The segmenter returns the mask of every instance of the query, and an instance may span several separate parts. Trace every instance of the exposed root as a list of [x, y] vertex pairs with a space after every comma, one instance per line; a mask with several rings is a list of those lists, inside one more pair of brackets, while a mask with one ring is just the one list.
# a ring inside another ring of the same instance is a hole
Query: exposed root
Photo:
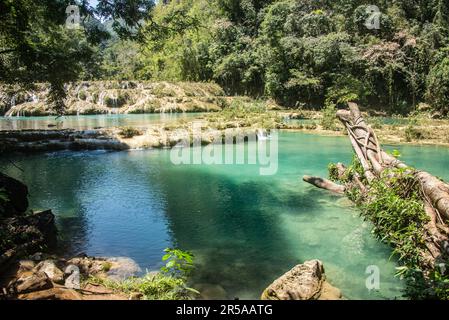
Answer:
[[[370, 185], [375, 181], [386, 177], [382, 174], [389, 169], [398, 169], [402, 172], [412, 175], [412, 179], [405, 179], [408, 181], [401, 181], [400, 197], [406, 200], [417, 187], [424, 205], [425, 213], [430, 218], [423, 231], [423, 237], [426, 249], [421, 252], [423, 259], [428, 267], [433, 267], [449, 254], [449, 228], [447, 224], [449, 217], [449, 185], [428, 173], [423, 171], [417, 171], [383, 151], [380, 145], [375, 133], [364, 120], [357, 105], [349, 102], [349, 110], [341, 110], [337, 111], [337, 117], [345, 126], [354, 151], [363, 169], [363, 173], [368, 185], [363, 184], [361, 177], [356, 173], [351, 175], [350, 179], [343, 186], [325, 179], [306, 176], [303, 180], [320, 188], [326, 189], [340, 194], [355, 187], [363, 194], [369, 195]], [[345, 177], [347, 168], [340, 163], [336, 165], [339, 178]], [[394, 171], [388, 172], [388, 179], [400, 178], [399, 174]]]

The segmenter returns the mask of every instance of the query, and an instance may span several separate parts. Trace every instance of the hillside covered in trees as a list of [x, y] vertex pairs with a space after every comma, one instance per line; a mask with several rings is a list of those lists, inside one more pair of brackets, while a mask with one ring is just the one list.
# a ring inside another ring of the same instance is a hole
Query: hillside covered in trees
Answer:
[[[439, 115], [446, 115], [449, 109], [449, 4], [443, 0], [422, 1], [416, 0], [399, 1], [325, 0], [287, 0], [283, 1], [223, 0], [209, 1], [199, 0], [173, 1], [167, 5], [157, 5], [151, 16], [151, 22], [142, 30], [143, 42], [138, 51], [138, 59], [133, 60], [132, 67], [140, 78], [200, 81], [217, 81], [229, 94], [246, 94], [258, 97], [269, 97], [286, 106], [296, 107], [301, 105], [319, 107], [326, 103], [344, 106], [347, 101], [358, 101], [362, 104], [393, 113], [409, 113], [421, 102], [429, 103]], [[119, 42], [113, 44], [114, 58], [128, 64], [127, 53], [135, 47]], [[370, 18], [369, 5], [377, 5], [380, 11], [379, 29], [368, 28], [364, 25]], [[130, 65], [121, 72], [113, 73], [107, 75], [127, 79]]]
[[[0, 74], [4, 82], [50, 82], [54, 86], [55, 100], [64, 93], [60, 84], [76, 80], [158, 80], [181, 81], [214, 81], [221, 85], [227, 94], [249, 95], [258, 98], [274, 98], [279, 104], [289, 107], [321, 108], [325, 105], [344, 106], [347, 101], [356, 101], [364, 106], [394, 114], [406, 114], [419, 108], [431, 109], [435, 117], [446, 116], [449, 111], [449, 4], [443, 0], [424, 1], [420, 0], [375, 1], [353, 0], [285, 0], [281, 1], [229, 0], [194, 0], [172, 1], [136, 1], [131, 5], [125, 1], [99, 1], [96, 8], [91, 7], [88, 1], [79, 1], [83, 27], [80, 31], [64, 29], [65, 8], [71, 1], [43, 1], [36, 7], [32, 0], [2, 1], [1, 30]], [[367, 27], [366, 22], [379, 19], [378, 28]], [[379, 13], [371, 12], [374, 5], [378, 7]]]
[[[398, 299], [449, 299], [449, 189], [448, 180], [449, 142], [449, 0], [0, 0], [0, 299], [225, 299]], [[122, 256], [129, 255], [126, 277], [116, 278]], [[267, 285], [298, 261], [302, 263]], [[329, 284], [324, 274], [323, 261], [329, 271]], [[335, 194], [313, 189], [304, 182]], [[350, 163], [332, 163], [343, 158]]]

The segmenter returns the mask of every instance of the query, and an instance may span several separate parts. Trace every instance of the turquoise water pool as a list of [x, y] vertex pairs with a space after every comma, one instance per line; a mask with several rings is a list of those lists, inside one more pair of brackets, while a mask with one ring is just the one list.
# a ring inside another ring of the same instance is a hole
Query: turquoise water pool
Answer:
[[[63, 250], [67, 254], [85, 252], [90, 255], [111, 256], [127, 256], [136, 260], [143, 269], [154, 270], [161, 266], [160, 260], [164, 248], [174, 246], [195, 253], [196, 270], [191, 285], [222, 287], [227, 298], [258, 298], [265, 287], [296, 264], [315, 258], [323, 260], [329, 281], [342, 290], [344, 296], [350, 299], [389, 299], [400, 298], [403, 285], [394, 275], [396, 263], [391, 257], [391, 249], [373, 238], [369, 223], [364, 222], [348, 200], [317, 189], [301, 181], [303, 174], [326, 176], [327, 164], [332, 161], [350, 162], [352, 151], [346, 137], [325, 137], [300, 133], [285, 133], [279, 134], [279, 171], [273, 176], [260, 176], [257, 165], [175, 165], [170, 162], [170, 150], [129, 151], [119, 152], [94, 151], [84, 152], [61, 152], [11, 157], [13, 161], [25, 171], [20, 171], [4, 159], [0, 159], [0, 168], [8, 174], [24, 181], [29, 187], [32, 208], [51, 208], [57, 216]], [[445, 179], [449, 179], [449, 149], [429, 146], [387, 146], [386, 149], [398, 149], [408, 164], [423, 168]], [[370, 292], [365, 286], [367, 266], [376, 265], [380, 270], [380, 290]]]
[[0, 130], [40, 129], [47, 129], [51, 128], [83, 130], [97, 128], [103, 128], [129, 126], [140, 128], [146, 127], [151, 124], [168, 123], [180, 119], [191, 119], [199, 116], [202, 113], [158, 113], [154, 114], [132, 114], [92, 115], [66, 116], [58, 118], [54, 116], [30, 117], [0, 117]]

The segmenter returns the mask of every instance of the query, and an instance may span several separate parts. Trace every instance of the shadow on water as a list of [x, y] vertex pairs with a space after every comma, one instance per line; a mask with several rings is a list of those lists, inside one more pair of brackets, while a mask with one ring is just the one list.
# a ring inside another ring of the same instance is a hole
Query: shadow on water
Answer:
[[[402, 286], [394, 276], [396, 262], [388, 259], [392, 250], [374, 238], [370, 232], [371, 226], [360, 218], [359, 213], [345, 198], [336, 196], [303, 183], [300, 178], [305, 174], [325, 176], [328, 161], [350, 161], [352, 153], [346, 138], [322, 137], [292, 133], [280, 134], [279, 172], [274, 176], [262, 177], [252, 166], [175, 166], [169, 160], [169, 150], [116, 152], [62, 152], [11, 157], [25, 172], [17, 169], [8, 162], [0, 158], [0, 170], [23, 181], [29, 186], [31, 209], [52, 209], [56, 214], [64, 251], [71, 255], [83, 251], [90, 255], [127, 256], [136, 260], [142, 268], [153, 270], [160, 267], [164, 247], [174, 246], [195, 252], [197, 268], [192, 280], [193, 284], [207, 284], [222, 292], [212, 297], [224, 297], [258, 298], [262, 290], [272, 281], [298, 263], [315, 258], [323, 260], [330, 282], [340, 288], [346, 297], [358, 299], [398, 297]], [[447, 172], [449, 153], [446, 149], [401, 147], [405, 161], [448, 179]], [[377, 293], [367, 292], [365, 268], [376, 264], [381, 271], [381, 290]]]
[[[276, 276], [286, 270], [277, 263], [269, 263], [269, 261], [283, 261], [284, 265], [293, 265], [295, 261], [288, 243], [279, 225], [277, 214], [267, 203], [276, 203], [276, 196], [268, 185], [256, 182], [236, 183], [232, 179], [200, 172], [189, 176], [188, 180], [180, 181], [176, 175], [166, 175], [163, 187], [166, 188], [167, 202], [166, 213], [170, 231], [176, 246], [193, 251], [196, 257], [196, 272], [192, 282], [223, 287], [228, 294], [227, 298], [239, 296], [256, 298], [255, 292], [260, 292]], [[241, 288], [247, 288], [248, 292], [244, 292]]]

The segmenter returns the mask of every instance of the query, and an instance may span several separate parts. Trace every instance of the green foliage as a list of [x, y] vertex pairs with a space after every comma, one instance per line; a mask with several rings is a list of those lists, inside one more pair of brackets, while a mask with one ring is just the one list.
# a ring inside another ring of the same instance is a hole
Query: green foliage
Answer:
[[121, 281], [115, 281], [91, 276], [86, 282], [102, 285], [118, 292], [130, 294], [135, 293], [140, 293], [144, 300], [183, 300], [192, 299], [200, 293], [197, 290], [190, 288], [186, 285], [187, 280], [194, 266], [193, 257], [192, 253], [176, 249], [168, 248], [164, 250], [166, 253], [161, 260], [167, 263], [165, 267], [161, 268], [161, 272], [152, 272], [148, 273], [142, 277], [134, 277]]
[[413, 141], [414, 140], [420, 140], [424, 138], [424, 136], [422, 132], [420, 130], [413, 126], [410, 125], [406, 127], [405, 132], [406, 141], [409, 142]]
[[421, 199], [419, 185], [412, 173], [408, 172], [410, 170], [398, 169], [384, 171], [382, 179], [376, 180], [370, 185], [370, 196], [368, 201], [363, 205], [362, 209], [365, 217], [372, 221], [374, 226], [374, 233], [378, 238], [391, 244], [394, 249], [394, 253], [398, 254], [399, 258], [404, 264], [412, 266], [420, 265], [421, 261], [421, 256], [419, 252], [425, 247], [423, 236], [424, 225], [428, 222], [428, 218], [424, 210], [424, 205]]
[[167, 248], [163, 251], [167, 253], [162, 257], [162, 261], [166, 262], [165, 266], [160, 269], [165, 274], [170, 275], [174, 277], [183, 278], [187, 277], [192, 271], [194, 266], [193, 263], [193, 254], [189, 252], [180, 250], [180, 249]]
[[391, 154], [393, 156], [396, 158], [400, 158], [401, 156], [400, 152], [399, 151], [395, 149], [395, 150], [392, 151]]
[[241, 99], [237, 98], [232, 101], [228, 107], [219, 112], [207, 116], [208, 121], [215, 126], [214, 129], [221, 129], [241, 127], [251, 127], [261, 129], [268, 129], [266, 130], [275, 129], [281, 127], [283, 123], [282, 117], [273, 111], [268, 111], [265, 102], [244, 101]]
[[112, 266], [112, 263], [108, 261], [107, 261], [103, 263], [102, 266], [102, 271], [107, 272], [109, 272]]
[[323, 110], [323, 116], [321, 120], [321, 126], [326, 130], [337, 130], [336, 121], [337, 121], [336, 114], [336, 108], [334, 104], [328, 104]]
[[346, 169], [343, 176], [339, 177], [338, 170], [336, 164], [332, 163], [331, 162], [328, 166], [328, 170], [330, 179], [335, 182], [347, 183], [353, 179], [354, 175], [357, 175], [364, 183], [364, 171], [362, 166], [356, 155], [353, 155], [353, 158], [351, 163]]
[[449, 11], [447, 1], [437, 0], [426, 2], [415, 0], [377, 3], [381, 12], [379, 30], [366, 28], [365, 24], [370, 15], [367, 11], [367, 2], [360, 0], [299, 0], [261, 1], [213, 0], [160, 1], [156, 3], [150, 0], [126, 1], [122, 0], [100, 1], [94, 13], [105, 20], [114, 18], [103, 25], [91, 15], [94, 11], [85, 1], [77, 1], [86, 20], [83, 31], [69, 30], [63, 27], [65, 16], [64, 10], [69, 1], [44, 1], [37, 4], [30, 0], [2, 1], [0, 11], [0, 75], [3, 81], [16, 83], [50, 82], [52, 91], [49, 101], [58, 112], [62, 111], [65, 94], [63, 83], [81, 79], [128, 79], [191, 81], [214, 81], [221, 85], [227, 94], [248, 95], [258, 98], [273, 98], [282, 105], [293, 107], [303, 104], [317, 109], [332, 103], [341, 108], [349, 101], [358, 101], [368, 107], [382, 109], [392, 114], [407, 114], [422, 102], [428, 102], [443, 116], [449, 113], [447, 48], [449, 44]]
[[408, 125], [405, 129], [404, 134], [405, 132], [405, 137], [407, 142], [410, 142], [414, 140], [420, 140], [425, 138], [425, 137], [423, 133], [420, 129], [416, 127], [419, 123], [419, 115], [414, 113], [412, 113], [409, 117], [408, 121]]
[[[445, 57], [431, 69], [427, 77], [427, 89], [426, 96], [429, 102], [434, 106], [436, 110], [440, 111], [444, 115], [448, 114], [449, 110], [449, 58]], [[449, 55], [449, 48], [447, 48], [443, 52]]]
[[[94, 16], [107, 19], [112, 18], [113, 29], [121, 36], [133, 37], [137, 34], [142, 18], [146, 17], [146, 12], [141, 11], [150, 9], [153, 5], [153, 1], [148, 0], [126, 1], [121, 0], [99, 1], [96, 10], [89, 6], [88, 1], [70, 1], [66, 0], [56, 1], [7, 0], [0, 2], [0, 77], [3, 82], [16, 84], [17, 83], [25, 87], [32, 87], [35, 82], [45, 82], [50, 84], [50, 90], [48, 102], [57, 114], [64, 114], [64, 100], [66, 96], [64, 85], [79, 79], [93, 79], [101, 76], [101, 57], [99, 53], [103, 41], [111, 36]], [[81, 24], [82, 28], [76, 29], [66, 28], [66, 7], [70, 4], [78, 5], [82, 16]]]
[[340, 180], [339, 177], [339, 173], [336, 164], [332, 163], [329, 163], [328, 166], [329, 179], [334, 182], [336, 182]]
[[[214, 80], [222, 86], [228, 94], [245, 94], [257, 97], [271, 97], [281, 104], [291, 107], [301, 104], [316, 107], [332, 103], [339, 107], [343, 106], [349, 101], [355, 101], [396, 114], [408, 114], [419, 102], [430, 101], [440, 110], [445, 108], [449, 99], [444, 88], [448, 82], [441, 67], [441, 60], [434, 59], [444, 46], [449, 45], [447, 3], [443, 0], [438, 0], [432, 5], [418, 1], [381, 2], [380, 7], [380, 30], [369, 29], [364, 25], [369, 16], [366, 1], [358, 0], [345, 1], [307, 0], [255, 1], [218, 0], [214, 1], [190, 0], [157, 5], [151, 16], [153, 22], [144, 31], [146, 38], [141, 74], [144, 78], [180, 80]], [[433, 92], [434, 83], [439, 90]]]
[[135, 136], [136, 136], [142, 135], [142, 132], [138, 129], [131, 127], [124, 127], [120, 129], [119, 135], [124, 138], [132, 138]]
[[183, 279], [168, 276], [158, 273], [148, 273], [144, 276], [139, 278], [130, 278], [123, 281], [115, 281], [91, 276], [87, 280], [88, 283], [101, 285], [120, 293], [132, 294], [133, 293], [138, 293], [142, 294], [142, 300], [181, 300], [192, 299], [197, 294], [196, 290], [186, 287], [185, 282]]
[[142, 68], [138, 72], [139, 77], [145, 79], [194, 81], [207, 80], [211, 79], [211, 72], [208, 64], [210, 33], [211, 16], [215, 10], [208, 1], [202, 0], [198, 1], [189, 0], [185, 1], [172, 1], [167, 4], [160, 2], [151, 13], [151, 23], [146, 26], [143, 31], [145, 38], [141, 54], [141, 62]]
[[139, 78], [139, 73], [143, 67], [143, 65], [140, 54], [141, 49], [138, 43], [128, 40], [114, 39], [116, 40], [110, 42], [104, 50], [101, 68], [102, 68], [102, 77], [106, 79], [123, 80], [133, 80]]
[[[380, 178], [372, 181], [369, 185], [369, 194], [362, 194], [357, 186], [352, 187], [351, 183], [353, 174], [357, 173], [360, 178], [364, 172], [359, 162], [355, 156], [352, 163], [347, 169], [344, 177], [339, 177], [337, 168], [335, 164], [329, 164], [329, 175], [331, 180], [346, 184], [347, 188], [346, 195], [358, 205], [364, 218], [373, 224], [373, 233], [378, 239], [391, 245], [393, 249], [393, 255], [397, 256], [401, 265], [398, 269], [397, 275], [405, 279], [407, 284], [405, 294], [412, 299], [449, 299], [449, 276], [446, 271], [447, 264], [443, 264], [443, 269], [439, 265], [429, 269], [421, 253], [426, 251], [425, 236], [425, 227], [430, 220], [425, 211], [419, 182], [415, 177], [415, 172], [413, 168], [395, 169], [388, 169], [383, 172]], [[366, 184], [366, 180], [361, 181]]]

